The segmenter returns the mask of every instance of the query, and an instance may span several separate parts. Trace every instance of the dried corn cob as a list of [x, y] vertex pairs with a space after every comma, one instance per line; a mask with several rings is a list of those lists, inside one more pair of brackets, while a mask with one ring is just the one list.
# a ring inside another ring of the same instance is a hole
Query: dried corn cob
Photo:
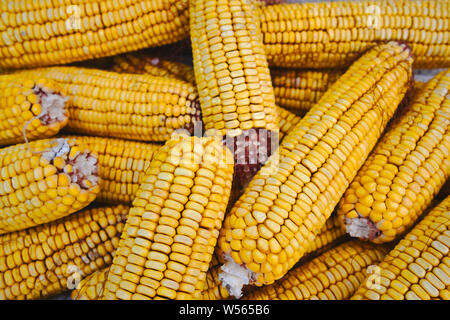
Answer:
[[381, 261], [387, 252], [387, 248], [353, 240], [342, 244], [329, 250], [318, 257], [310, 261], [300, 265], [290, 271], [280, 280], [274, 284], [257, 289], [244, 298], [251, 300], [342, 300], [350, 298], [358, 288], [375, 265]]
[[130, 211], [120, 245], [109, 272], [102, 297], [106, 299], [188, 299], [199, 298], [222, 222], [231, 188], [233, 172], [233, 160], [230, 152], [213, 138], [203, 138], [180, 136], [175, 136], [164, 145], [154, 157], [133, 202], [133, 206]]
[[[305, 254], [318, 254], [330, 244], [343, 237], [345, 233], [338, 219], [338, 215], [332, 215], [321, 230], [308, 245], [308, 247]], [[222, 285], [222, 281], [220, 281], [218, 275], [220, 271], [221, 260], [216, 250], [210, 265], [207, 275], [207, 280], [202, 295], [204, 300], [217, 300], [228, 299], [230, 295], [227, 290]], [[308, 259], [312, 255], [308, 255], [304, 258]]]
[[304, 115], [320, 98], [326, 91], [344, 72], [344, 70], [333, 70], [329, 69], [319, 70], [290, 69], [276, 68], [271, 68], [271, 74], [275, 95], [276, 103], [281, 106], [299, 115]]
[[109, 267], [98, 270], [82, 280], [77, 287], [71, 293], [71, 300], [99, 300], [103, 292], [103, 288], [110, 268]]
[[195, 76], [205, 129], [210, 130], [209, 134], [225, 136], [224, 142], [234, 155], [236, 177], [241, 185], [245, 186], [274, 150], [272, 142], [278, 143], [278, 121], [272, 84], [259, 26], [259, 10], [254, 1], [240, 0], [220, 1], [195, 0], [190, 2], [190, 27]]
[[98, 178], [97, 174], [98, 170], [97, 157], [84, 147], [72, 139], [51, 139], [37, 140], [29, 143], [16, 145], [0, 149], [0, 234], [27, 228], [55, 220], [81, 209], [94, 200], [99, 191]]
[[153, 56], [142, 54], [132, 53], [113, 57], [113, 63], [112, 70], [116, 72], [128, 73], [145, 74], [156, 76], [162, 76], [180, 79], [195, 84], [195, 75], [192, 67], [182, 63], [165, 59], [157, 56]]
[[174, 130], [187, 129], [191, 134], [194, 129], [194, 121], [200, 120], [200, 109], [195, 88], [192, 84], [180, 80], [146, 75], [126, 74], [93, 69], [74, 67], [54, 67], [23, 71], [18, 74], [43, 76], [59, 83], [72, 102], [69, 108], [69, 120], [67, 128], [72, 132], [128, 139], [150, 141], [166, 141]]
[[444, 70], [427, 83], [426, 87], [417, 93], [414, 99], [403, 115], [398, 118], [378, 143], [349, 187], [340, 202], [338, 213], [348, 232], [351, 236], [370, 240], [376, 243], [392, 241], [413, 224], [428, 206], [450, 175], [450, 101], [448, 92], [450, 88], [450, 70]]
[[222, 267], [221, 279], [234, 297], [240, 297], [242, 286], [246, 284], [255, 285], [270, 284], [284, 275], [306, 253], [307, 245], [321, 229], [384, 129], [407, 90], [411, 75], [412, 59], [408, 47], [395, 42], [391, 42], [372, 49], [352, 65], [349, 69], [322, 97], [319, 101], [281, 142], [279, 149], [279, 159], [272, 157], [253, 179], [224, 221], [218, 244], [227, 261]]
[[441, 299], [450, 300], [450, 262], [449, 258], [450, 214], [450, 195], [438, 205], [431, 210], [395, 247], [378, 266], [377, 277], [374, 281], [365, 281], [352, 298], [357, 299], [382, 300], [387, 299], [401, 300], [405, 299], [420, 300]]
[[53, 222], [0, 236], [0, 299], [37, 299], [62, 292], [74, 285], [82, 278], [111, 263], [112, 257], [119, 242], [119, 235], [122, 231], [128, 208], [121, 205], [114, 207], [107, 207], [87, 209]]
[[100, 191], [96, 199], [101, 202], [131, 204], [135, 194], [144, 175], [149, 166], [154, 154], [160, 149], [161, 145], [152, 143], [137, 142], [119, 139], [89, 136], [66, 136], [69, 138], [73, 138], [82, 143], [90, 150], [98, 156], [100, 184]]
[[7, 68], [19, 68], [61, 64], [113, 55], [152, 46], [159, 46], [175, 42], [188, 36], [188, 18], [187, 1], [170, 0], [166, 1], [140, 0], [119, 1], [111, 0], [76, 1], [72, 0], [55, 3], [47, 2], [37, 2], [33, 0], [18, 1], [0, 1], [0, 11], [3, 17], [0, 27], [0, 66]]
[[61, 94], [59, 87], [52, 81], [44, 79], [33, 79], [12, 75], [1, 75], [0, 78], [0, 146], [24, 142], [25, 140], [35, 140], [41, 138], [47, 138], [56, 135], [62, 127], [66, 125], [68, 121], [66, 107], [68, 98]]
[[273, 5], [262, 8], [261, 21], [261, 28], [264, 35], [265, 48], [270, 66], [305, 68], [327, 68], [344, 67], [351, 63], [367, 50], [382, 42], [394, 40], [407, 42], [411, 47], [414, 58], [414, 66], [418, 68], [443, 68], [450, 67], [450, 44], [448, 40], [450, 36], [449, 24], [450, 20], [448, 13], [450, 9], [450, 3], [446, 0], [390, 0], [368, 1], [361, 1], [318, 2], [310, 3]]

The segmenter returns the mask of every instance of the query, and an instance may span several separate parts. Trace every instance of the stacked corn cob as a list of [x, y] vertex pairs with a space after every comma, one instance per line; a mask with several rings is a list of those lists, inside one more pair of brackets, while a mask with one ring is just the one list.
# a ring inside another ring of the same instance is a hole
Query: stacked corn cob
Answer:
[[415, 58], [414, 65], [419, 68], [445, 68], [450, 67], [450, 31], [448, 27], [450, 4], [447, 0], [383, 0], [377, 1], [364, 0], [360, 1], [340, 1], [293, 4], [283, 4], [264, 7], [261, 14], [261, 27], [264, 37], [265, 48], [270, 64], [278, 67], [325, 68], [345, 67], [367, 50], [381, 42], [394, 40], [407, 42], [411, 47], [412, 53]]
[[398, 117], [395, 122], [380, 141], [355, 178], [341, 201], [338, 212], [342, 218], [348, 233], [352, 236], [370, 240], [379, 243], [393, 240], [413, 224], [428, 206], [450, 175], [450, 98], [448, 93], [450, 89], [450, 70], [444, 70], [433, 78], [415, 97], [402, 116]]
[[68, 98], [61, 94], [59, 87], [53, 81], [46, 79], [33, 79], [12, 75], [1, 75], [0, 78], [0, 146], [3, 146], [41, 138], [47, 138], [56, 135], [62, 127], [66, 125], [68, 121], [66, 106]]
[[213, 138], [203, 138], [179, 136], [168, 141], [154, 157], [133, 202], [117, 252], [107, 276], [102, 297], [108, 299], [186, 299], [199, 298], [221, 226], [230, 193], [233, 173], [233, 160], [229, 151]]
[[134, 140], [155, 141], [166, 141], [176, 129], [186, 129], [191, 135], [194, 131], [194, 123], [200, 118], [200, 111], [197, 94], [193, 85], [181, 80], [147, 75], [125, 74], [107, 71], [75, 67], [55, 67], [21, 71], [15, 74], [27, 76], [48, 78], [58, 83], [66, 94], [72, 99], [68, 108], [69, 118], [67, 127], [72, 132]]
[[[278, 167], [271, 170], [264, 167], [254, 177], [225, 220], [219, 240], [219, 247], [227, 261], [222, 268], [221, 280], [229, 287], [232, 295], [239, 297], [243, 285], [250, 284], [257, 285], [270, 284], [284, 276], [305, 253], [308, 241], [312, 240], [323, 226], [378, 139], [405, 93], [411, 78], [412, 59], [406, 46], [392, 42], [374, 48], [353, 64], [339, 80], [331, 86], [318, 102], [283, 140], [278, 151], [280, 155]], [[269, 168], [274, 165], [269, 161], [265, 166]]]
[[274, 150], [273, 141], [278, 142], [277, 136], [279, 128], [275, 100], [268, 64], [264, 50], [262, 36], [259, 26], [259, 11], [254, 1], [235, 0], [227, 1], [215, 1], [195, 0], [190, 2], [190, 27], [194, 69], [205, 128], [210, 134], [224, 137], [224, 142], [233, 152], [235, 158], [237, 179], [244, 188], [252, 176], [257, 172]]
[[449, 196], [430, 211], [421, 222], [414, 227], [385, 257], [378, 266], [378, 278], [376, 282], [367, 281], [358, 289], [352, 299], [366, 299], [377, 300], [381, 299], [398, 300], [406, 299], [419, 300], [441, 299], [450, 300], [450, 288], [449, 271], [450, 265], [448, 256], [450, 248], [449, 240], [450, 224], [450, 196]]
[[[444, 70], [426, 83], [413, 83], [412, 67], [450, 67], [448, 0], [388, 0], [287, 4], [282, 0], [204, 0], [182, 1], [131, 0], [47, 1], [24, 0], [0, 2], [0, 69], [0, 116], [0, 239], [0, 299], [41, 299], [73, 288], [72, 299], [231, 299], [244, 295], [244, 299], [449, 299], [448, 233], [450, 152], [449, 70]], [[192, 47], [192, 62], [176, 55], [183, 42], [163, 48], [131, 53], [137, 49], [166, 45], [190, 36]], [[349, 240], [351, 236], [371, 241]], [[80, 62], [72, 65], [47, 66]]]
[[126, 2], [113, 0], [76, 1], [44, 2], [38, 2], [31, 0], [18, 1], [1, 1], [0, 10], [4, 18], [0, 26], [0, 67], [11, 68], [19, 68], [52, 65], [108, 56], [152, 46], [158, 46], [178, 41], [188, 36], [188, 22], [187, 1], [170, 0], [166, 1], [146, 0], [131, 0]]

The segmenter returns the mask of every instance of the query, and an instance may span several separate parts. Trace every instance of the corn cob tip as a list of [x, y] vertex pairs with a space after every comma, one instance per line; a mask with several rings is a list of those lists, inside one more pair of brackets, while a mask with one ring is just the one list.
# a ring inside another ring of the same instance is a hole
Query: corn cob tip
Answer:
[[255, 281], [256, 274], [252, 271], [246, 268], [244, 264], [237, 264], [229, 254], [223, 254], [223, 260], [226, 262], [220, 267], [220, 271], [218, 275], [218, 279], [222, 282], [222, 286], [227, 290], [230, 295], [237, 299], [241, 298], [242, 294], [242, 290], [244, 286], [250, 284]]
[[373, 240], [381, 236], [382, 232], [375, 226], [377, 225], [368, 218], [359, 216], [358, 218], [348, 219], [350, 218], [345, 218], [345, 225], [346, 231], [351, 237], [355, 237], [364, 240]]
[[65, 173], [69, 178], [71, 183], [77, 183], [81, 189], [89, 189], [99, 184], [98, 171], [98, 159], [95, 154], [87, 150], [82, 152], [77, 145], [76, 140], [70, 141], [70, 139], [62, 138], [55, 139], [56, 144], [42, 153], [42, 157], [46, 159], [51, 163], [55, 165], [57, 169], [60, 173]]
[[37, 118], [41, 121], [42, 125], [50, 125], [59, 122], [63, 122], [67, 120], [67, 114], [66, 105], [70, 97], [65, 96], [59, 92], [49, 89], [39, 84], [37, 84], [32, 88], [32, 92], [38, 97], [37, 101], [41, 107], [41, 111]]

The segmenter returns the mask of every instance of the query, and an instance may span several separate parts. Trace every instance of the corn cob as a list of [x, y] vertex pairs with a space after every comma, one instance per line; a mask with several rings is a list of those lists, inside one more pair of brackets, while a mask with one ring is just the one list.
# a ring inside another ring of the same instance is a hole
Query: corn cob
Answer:
[[0, 27], [0, 67], [9, 68], [20, 68], [61, 64], [113, 55], [153, 46], [159, 46], [175, 42], [188, 36], [188, 18], [187, 1], [167, 0], [169, 1], [137, 0], [122, 1], [108, 0], [79, 1], [71, 0], [53, 2], [39, 2], [32, 0], [18, 1], [0, 1], [0, 11], [3, 17]]
[[98, 174], [100, 178], [100, 191], [96, 199], [96, 201], [113, 204], [121, 203], [130, 205], [139, 186], [140, 182], [143, 178], [155, 153], [160, 149], [161, 145], [150, 143], [137, 142], [119, 139], [89, 136], [67, 136], [67, 138], [72, 138], [82, 143], [90, 150], [98, 156], [99, 170]]
[[392, 249], [378, 266], [378, 278], [373, 281], [365, 281], [352, 298], [356, 300], [360, 299], [379, 300], [389, 299], [400, 300], [406, 299], [410, 300], [450, 299], [450, 262], [449, 258], [450, 214], [450, 195], [435, 207]]
[[106, 281], [107, 276], [110, 268], [108, 267], [103, 269], [98, 270], [82, 280], [79, 284], [71, 293], [71, 300], [99, 300], [103, 292], [103, 287]]
[[98, 178], [97, 174], [98, 170], [97, 157], [73, 139], [51, 139], [37, 140], [29, 143], [16, 145], [0, 149], [0, 234], [24, 229], [55, 220], [81, 209], [94, 200], [99, 191]]
[[409, 48], [394, 41], [374, 48], [353, 64], [345, 74], [329, 88], [319, 101], [281, 142], [278, 153], [279, 157], [272, 157], [261, 170], [257, 173], [225, 219], [218, 241], [219, 248], [227, 261], [222, 267], [221, 279], [234, 297], [240, 297], [242, 285], [257, 285], [270, 284], [284, 275], [305, 253], [308, 244], [321, 229], [351, 181], [375, 144], [407, 90], [411, 75], [412, 60]]
[[164, 145], [154, 157], [133, 202], [116, 256], [109, 271], [102, 298], [107, 299], [192, 299], [200, 297], [207, 271], [223, 219], [231, 187], [233, 172], [233, 160], [229, 151], [213, 138], [203, 138], [180, 136], [175, 136]]
[[264, 37], [265, 48], [270, 66], [297, 68], [341, 68], [350, 64], [367, 50], [382, 42], [394, 40], [407, 42], [411, 47], [414, 58], [414, 67], [421, 68], [445, 68], [450, 67], [450, 44], [448, 40], [450, 36], [449, 26], [450, 20], [448, 13], [450, 9], [450, 3], [446, 0], [389, 0], [369, 1], [356, 1], [322, 2], [295, 4], [284, 4], [265, 7], [261, 9], [261, 27]]
[[18, 74], [36, 75], [51, 79], [59, 83], [63, 90], [71, 99], [71, 104], [69, 108], [69, 121], [67, 127], [71, 132], [136, 140], [153, 141], [166, 141], [176, 129], [186, 129], [192, 134], [194, 130], [194, 122], [200, 119], [200, 111], [197, 94], [194, 86], [181, 80], [144, 75], [126, 74], [93, 69], [74, 67], [53, 67], [23, 71]]
[[[307, 259], [313, 255], [318, 254], [330, 244], [344, 237], [345, 231], [342, 229], [337, 215], [332, 215], [327, 221], [320, 231], [309, 244], [305, 254], [309, 254], [305, 258]], [[220, 271], [221, 260], [216, 250], [210, 265], [207, 275], [207, 280], [202, 293], [203, 300], [221, 300], [231, 298], [226, 288], [222, 286], [222, 281], [220, 281], [218, 275]]]
[[114, 57], [113, 62], [112, 70], [116, 72], [127, 73], [146, 74], [156, 76], [161, 76], [170, 77], [186, 81], [195, 84], [195, 75], [192, 67], [182, 63], [165, 59], [157, 56], [146, 55], [144, 54], [130, 53], [132, 54], [126, 54]]
[[352, 236], [370, 240], [376, 243], [392, 241], [413, 224], [428, 206], [450, 175], [450, 101], [448, 93], [450, 89], [450, 70], [444, 70], [427, 83], [426, 87], [417, 93], [414, 99], [403, 115], [397, 118], [395, 122], [378, 143], [342, 198], [338, 209], [338, 213], [348, 233]]
[[119, 235], [122, 231], [128, 207], [121, 206], [87, 209], [55, 221], [21, 231], [14, 232], [0, 236], [0, 299], [38, 299], [62, 292], [75, 285], [82, 278], [111, 263], [113, 254], [119, 243]]
[[211, 1], [195, 0], [190, 2], [190, 27], [193, 58], [196, 81], [205, 129], [212, 135], [223, 136], [225, 145], [233, 152], [236, 166], [235, 171], [237, 180], [244, 187], [274, 150], [273, 142], [278, 143], [278, 121], [272, 84], [259, 26], [259, 10], [254, 0], [217, 0]]
[[334, 70], [330, 69], [320, 70], [289, 69], [277, 68], [271, 68], [271, 73], [274, 90], [276, 103], [281, 106], [299, 115], [304, 115], [320, 98], [333, 83], [344, 73], [344, 70]]
[[367, 273], [371, 272], [374, 265], [381, 261], [387, 252], [387, 248], [359, 242], [356, 239], [342, 244], [329, 250], [318, 257], [310, 261], [300, 265], [290, 271], [280, 280], [274, 284], [256, 289], [243, 299], [250, 300], [344, 300], [350, 298], [353, 294], [363, 282], [366, 277]]
[[35, 140], [41, 138], [47, 138], [56, 135], [62, 127], [66, 125], [68, 121], [66, 109], [66, 105], [68, 98], [61, 94], [60, 90], [54, 82], [44, 79], [26, 79], [28, 78], [12, 75], [0, 75], [0, 146], [20, 143], [26, 140]]

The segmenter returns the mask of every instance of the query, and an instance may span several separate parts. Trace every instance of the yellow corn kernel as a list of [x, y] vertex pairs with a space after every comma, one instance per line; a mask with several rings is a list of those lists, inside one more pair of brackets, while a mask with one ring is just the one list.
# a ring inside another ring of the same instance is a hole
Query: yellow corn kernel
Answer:
[[344, 72], [344, 70], [314, 70], [270, 68], [272, 79], [276, 103], [298, 115], [303, 116], [320, 98], [326, 91]]
[[[197, 93], [193, 84], [178, 79], [146, 75], [126, 74], [108, 71], [78, 67], [51, 67], [19, 71], [17, 75], [36, 77], [36, 76], [48, 78], [56, 82], [70, 99], [71, 103], [67, 106], [69, 117], [67, 128], [72, 132], [92, 135], [145, 141], [166, 141], [176, 129], [187, 130], [191, 135], [194, 131], [194, 122], [200, 119], [200, 108]], [[84, 94], [79, 94], [81, 89]]]

